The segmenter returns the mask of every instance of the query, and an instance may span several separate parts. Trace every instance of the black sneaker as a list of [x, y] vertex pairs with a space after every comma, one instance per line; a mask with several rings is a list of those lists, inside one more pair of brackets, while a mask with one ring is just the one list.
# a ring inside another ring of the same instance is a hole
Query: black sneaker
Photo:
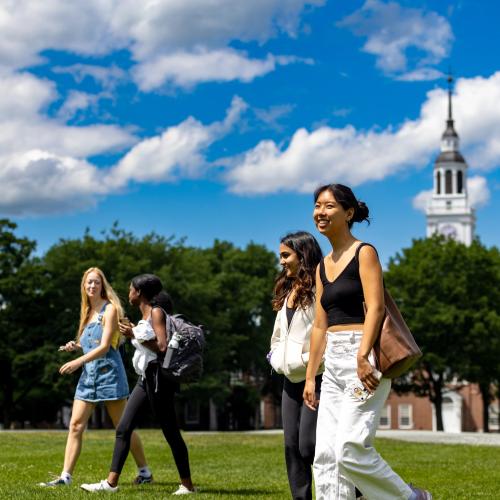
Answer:
[[65, 486], [69, 486], [70, 482], [71, 481], [66, 481], [60, 477], [58, 477], [54, 479], [54, 480], [46, 482], [42, 482], [38, 484], [39, 486], [44, 487], [50, 487]]
[[414, 494], [416, 495], [416, 500], [431, 500], [433, 499], [432, 495], [429, 491], [422, 489], [416, 487], [411, 484], [409, 484], [409, 486]]
[[151, 475], [147, 476], [140, 474], [138, 474], [136, 478], [133, 480], [133, 484], [136, 485], [146, 484], [154, 482], [153, 481], [153, 476]]

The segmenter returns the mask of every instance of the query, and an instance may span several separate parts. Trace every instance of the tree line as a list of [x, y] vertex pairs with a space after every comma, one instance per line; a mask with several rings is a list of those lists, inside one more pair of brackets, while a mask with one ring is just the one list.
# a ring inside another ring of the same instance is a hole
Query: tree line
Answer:
[[[279, 396], [279, 379], [272, 375], [266, 357], [275, 314], [270, 304], [278, 263], [275, 252], [255, 243], [239, 248], [228, 242], [217, 240], [208, 248], [196, 248], [177, 240], [152, 233], [140, 238], [115, 226], [97, 238], [86, 232], [81, 238], [59, 240], [40, 257], [35, 254], [36, 242], [18, 235], [14, 222], [4, 219], [0, 223], [0, 407], [2, 423], [7, 429], [12, 421], [53, 422], [59, 409], [73, 398], [76, 377], [61, 377], [57, 369], [71, 356], [57, 351], [58, 346], [75, 337], [80, 307], [80, 283], [83, 272], [91, 266], [100, 266], [122, 299], [128, 316], [133, 320], [139, 319], [126, 301], [130, 279], [137, 274], [152, 272], [159, 276], [173, 299], [176, 311], [185, 314], [191, 321], [205, 325], [209, 331], [205, 361], [205, 372], [200, 382], [183, 389], [184, 397], [193, 399], [206, 406], [210, 400], [217, 407], [219, 427], [227, 427], [227, 418], [238, 418], [240, 428], [248, 426], [263, 393], [273, 392]], [[412, 374], [397, 381], [396, 389], [429, 396], [435, 406], [438, 429], [442, 429], [441, 407], [443, 392], [448, 382], [465, 380], [479, 383], [485, 410], [484, 430], [488, 429], [488, 409], [499, 381], [500, 365], [500, 288], [500, 255], [497, 248], [487, 248], [477, 240], [469, 247], [441, 236], [416, 241], [390, 260], [384, 279], [426, 356]], [[132, 355], [128, 345], [125, 356]], [[135, 375], [130, 371], [130, 382]]]

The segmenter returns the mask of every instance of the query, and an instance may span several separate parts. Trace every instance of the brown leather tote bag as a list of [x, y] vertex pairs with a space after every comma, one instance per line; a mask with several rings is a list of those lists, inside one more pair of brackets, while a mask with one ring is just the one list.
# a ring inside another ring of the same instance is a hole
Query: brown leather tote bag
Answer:
[[373, 347], [377, 369], [381, 372], [384, 378], [397, 378], [406, 372], [422, 355], [422, 354], [390, 293], [384, 287], [385, 312], [385, 316], [381, 326], [380, 333]]

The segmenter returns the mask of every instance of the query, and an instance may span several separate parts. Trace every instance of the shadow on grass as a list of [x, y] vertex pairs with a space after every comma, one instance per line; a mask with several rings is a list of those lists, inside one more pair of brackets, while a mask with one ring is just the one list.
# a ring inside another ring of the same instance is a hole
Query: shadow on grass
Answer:
[[268, 495], [279, 493], [279, 491], [270, 490], [268, 489], [246, 488], [232, 488], [228, 489], [212, 488], [208, 488], [200, 487], [199, 492], [201, 494], [233, 495], [246, 496], [257, 498]]

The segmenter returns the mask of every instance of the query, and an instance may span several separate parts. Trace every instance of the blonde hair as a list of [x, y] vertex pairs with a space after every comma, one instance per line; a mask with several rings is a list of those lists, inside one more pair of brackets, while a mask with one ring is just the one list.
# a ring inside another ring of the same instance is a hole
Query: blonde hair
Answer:
[[80, 322], [76, 340], [78, 341], [85, 327], [88, 322], [91, 310], [90, 303], [85, 289], [85, 285], [88, 275], [93, 272], [100, 276], [101, 284], [101, 298], [109, 302], [115, 307], [119, 321], [124, 317], [124, 312], [119, 298], [107, 280], [102, 270], [96, 267], [91, 267], [84, 272], [81, 283], [81, 299]]

